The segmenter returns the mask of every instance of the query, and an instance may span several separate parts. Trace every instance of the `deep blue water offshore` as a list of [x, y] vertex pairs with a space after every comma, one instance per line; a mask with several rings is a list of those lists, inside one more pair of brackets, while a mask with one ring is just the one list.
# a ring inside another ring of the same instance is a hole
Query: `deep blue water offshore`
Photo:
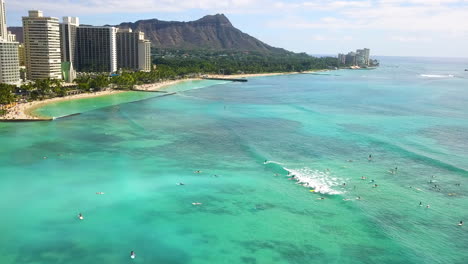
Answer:
[[[144, 99], [137, 102], [124, 103], [112, 97], [54, 104], [38, 111], [55, 117], [83, 110], [81, 115], [40, 123], [0, 123], [0, 264], [67, 263], [158, 263], [171, 264], [194, 263], [266, 264], [274, 263], [468, 263], [468, 225], [458, 226], [459, 221], [468, 221], [468, 71], [468, 59], [385, 58], [381, 59], [381, 67], [374, 70], [342, 70], [310, 74], [252, 78], [246, 83], [189, 82], [169, 89], [179, 92], [173, 96], [153, 97], [158, 94], [123, 94], [129, 100]], [[83, 213], [84, 221], [77, 220], [78, 213]], [[129, 255], [133, 249], [137, 257], [132, 260]]]

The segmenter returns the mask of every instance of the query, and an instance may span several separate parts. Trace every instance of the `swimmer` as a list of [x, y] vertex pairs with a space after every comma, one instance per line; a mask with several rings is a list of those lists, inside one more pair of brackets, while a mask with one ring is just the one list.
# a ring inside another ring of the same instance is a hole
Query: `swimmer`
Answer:
[[79, 220], [83, 220], [84, 218], [82, 214], [83, 213], [79, 213], [78, 218]]
[[463, 221], [460, 221], [458, 225], [458, 226], [462, 226], [463, 225]]
[[136, 258], [135, 252], [133, 251], [131, 251], [130, 256], [133, 260], [134, 259]]

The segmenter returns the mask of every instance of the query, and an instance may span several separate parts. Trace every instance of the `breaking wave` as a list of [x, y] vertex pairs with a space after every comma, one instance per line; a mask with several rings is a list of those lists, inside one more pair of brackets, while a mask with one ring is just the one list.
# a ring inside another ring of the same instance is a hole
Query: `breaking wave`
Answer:
[[305, 187], [312, 188], [318, 193], [334, 195], [343, 194], [343, 192], [332, 188], [339, 186], [342, 180], [332, 176], [330, 172], [326, 171], [326, 172], [311, 169], [311, 168], [306, 167], [304, 168], [295, 170], [293, 169], [283, 168], [289, 172], [291, 176], [295, 176], [294, 178], [297, 182]]
[[432, 78], [452, 78], [455, 76], [450, 74], [449, 75], [445, 75], [429, 74], [420, 74], [421, 77]]

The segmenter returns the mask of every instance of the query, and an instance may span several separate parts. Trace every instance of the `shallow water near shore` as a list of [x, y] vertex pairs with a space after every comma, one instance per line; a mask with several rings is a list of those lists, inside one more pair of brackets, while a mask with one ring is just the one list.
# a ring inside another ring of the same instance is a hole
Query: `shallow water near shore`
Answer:
[[[0, 207], [3, 213], [0, 228], [0, 263], [235, 263], [464, 263], [468, 257], [468, 226], [456, 226], [460, 220], [468, 221], [468, 74], [462, 71], [468, 61], [441, 59], [381, 58], [383, 66], [375, 70], [341, 70], [324, 73], [252, 78], [248, 82], [206, 86], [199, 83], [169, 88], [177, 95], [152, 98], [93, 110], [87, 108], [93, 101], [50, 106], [47, 114], [61, 116], [72, 108], [85, 110], [81, 115], [42, 123], [0, 124]], [[288, 173], [310, 184], [311, 188], [299, 185]], [[134, 249], [137, 258], [131, 261], [129, 254]], [[78, 213], [84, 214], [84, 221], [77, 220]]]

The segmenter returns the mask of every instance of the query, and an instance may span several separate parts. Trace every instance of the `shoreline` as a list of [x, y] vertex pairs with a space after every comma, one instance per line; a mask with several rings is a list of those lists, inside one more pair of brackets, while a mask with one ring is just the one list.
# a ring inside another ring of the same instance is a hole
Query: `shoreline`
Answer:
[[170, 86], [177, 85], [177, 84], [190, 81], [201, 80], [200, 78], [188, 78], [190, 79], [186, 79], [174, 80], [166, 81], [150, 84], [137, 85], [130, 91], [144, 91], [142, 92], [149, 91], [159, 91]]
[[[53, 117], [46, 117], [38, 115], [34, 111], [49, 104], [58, 102], [105, 96], [132, 91], [146, 92], [151, 92], [163, 90], [165, 88], [185, 82], [191, 81], [204, 80], [201, 78], [188, 78], [190, 79], [185, 79], [165, 81], [159, 83], [138, 85], [134, 87], [134, 89], [128, 91], [112, 90], [108, 90], [92, 93], [84, 93], [76, 95], [71, 95], [63, 97], [59, 97], [38, 101], [34, 101], [26, 103], [19, 103], [8, 110], [7, 114], [0, 116], [0, 122], [29, 121], [48, 121], [53, 120]], [[204, 75], [210, 78], [249, 78], [262, 77], [286, 75], [304, 74], [327, 71], [329, 70], [312, 70], [314, 71], [298, 72], [289, 72], [269, 73], [247, 74], [222, 75], [216, 74], [210, 74]]]
[[20, 120], [24, 121], [27, 120], [36, 121], [40, 121], [53, 120], [53, 117], [45, 117], [32, 113], [37, 109], [46, 105], [53, 103], [65, 101], [81, 99], [98, 97], [111, 95], [124, 92], [126, 91], [111, 90], [102, 91], [93, 93], [84, 93], [76, 95], [72, 95], [63, 97], [58, 97], [44, 100], [40, 101], [35, 101], [24, 103], [18, 103], [13, 107], [9, 109], [7, 114], [3, 116], [0, 116], [0, 121], [11, 121]]

